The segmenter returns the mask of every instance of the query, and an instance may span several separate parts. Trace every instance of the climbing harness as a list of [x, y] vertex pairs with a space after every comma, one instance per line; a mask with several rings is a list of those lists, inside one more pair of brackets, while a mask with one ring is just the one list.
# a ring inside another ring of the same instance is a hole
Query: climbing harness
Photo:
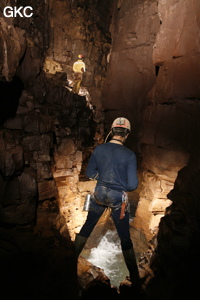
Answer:
[[122, 194], [122, 202], [119, 204], [114, 206], [112, 205], [108, 205], [101, 202], [96, 198], [94, 194], [93, 193], [93, 197], [94, 199], [96, 204], [102, 206], [106, 207], [106, 210], [107, 208], [110, 213], [111, 213], [112, 210], [116, 210], [120, 209], [120, 215], [119, 219], [121, 220], [125, 217], [125, 213], [128, 212], [130, 212], [130, 203], [128, 201], [128, 196], [127, 192], [123, 191]]

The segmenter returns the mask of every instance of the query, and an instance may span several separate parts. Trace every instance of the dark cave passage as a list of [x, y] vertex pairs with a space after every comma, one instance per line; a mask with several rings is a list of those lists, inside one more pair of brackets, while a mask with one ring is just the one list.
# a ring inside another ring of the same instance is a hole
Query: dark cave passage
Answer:
[[23, 82], [21, 81], [19, 77], [15, 76], [14, 76], [11, 82], [4, 81], [0, 81], [1, 100], [0, 109], [0, 125], [3, 125], [4, 123], [7, 119], [15, 117], [21, 95], [24, 88]]

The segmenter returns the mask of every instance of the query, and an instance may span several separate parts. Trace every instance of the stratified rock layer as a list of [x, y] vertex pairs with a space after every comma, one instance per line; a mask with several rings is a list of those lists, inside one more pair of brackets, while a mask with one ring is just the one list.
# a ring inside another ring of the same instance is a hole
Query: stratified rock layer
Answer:
[[199, 148], [191, 156], [187, 166], [186, 166], [179, 171], [173, 188], [167, 196], [173, 203], [168, 207], [165, 215], [161, 220], [157, 237], [157, 246], [151, 260], [151, 267], [155, 276], [148, 286], [148, 299], [164, 299], [187, 298], [191, 297], [198, 298], [199, 291], [198, 289], [199, 275], [196, 271], [199, 267], [199, 263], [198, 259], [195, 259], [198, 255], [200, 244], [199, 232], [200, 230], [200, 203], [199, 201], [200, 193], [199, 179], [200, 180]]
[[200, 95], [199, 84], [200, 72], [199, 55], [200, 51], [199, 46], [199, 18], [200, 4], [196, 1], [175, 0], [165, 1], [118, 1], [113, 18], [111, 29], [113, 40], [105, 87], [103, 105], [107, 109], [106, 116], [107, 123], [111, 123], [113, 118], [123, 115], [131, 120], [133, 131], [126, 144], [138, 153], [139, 168], [142, 167], [143, 177], [140, 183], [143, 187], [140, 193], [140, 199], [133, 225], [138, 230], [134, 234], [136, 238], [135, 245], [139, 236], [142, 241], [149, 240], [157, 230], [160, 219], [164, 215], [166, 207], [170, 206], [171, 200], [167, 199], [167, 195], [172, 188], [178, 171], [187, 164], [190, 154], [199, 142], [197, 137], [200, 131], [199, 115], [200, 111], [199, 103]]

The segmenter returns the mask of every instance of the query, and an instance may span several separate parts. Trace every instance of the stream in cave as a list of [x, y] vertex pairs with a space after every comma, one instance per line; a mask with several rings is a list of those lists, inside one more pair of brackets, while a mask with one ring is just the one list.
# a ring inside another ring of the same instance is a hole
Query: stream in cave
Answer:
[[104, 270], [104, 273], [109, 277], [111, 284], [116, 285], [114, 286], [119, 287], [120, 282], [124, 280], [129, 273], [123, 258], [120, 241], [116, 230], [108, 230], [104, 236], [102, 238], [97, 248], [92, 248], [90, 252], [83, 251], [82, 255], [90, 262], [96, 266]]

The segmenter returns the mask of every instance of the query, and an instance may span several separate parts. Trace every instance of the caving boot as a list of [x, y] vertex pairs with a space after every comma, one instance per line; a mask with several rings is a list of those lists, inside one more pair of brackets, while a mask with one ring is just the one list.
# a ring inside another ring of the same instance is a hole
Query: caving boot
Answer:
[[130, 275], [130, 280], [131, 278], [132, 283], [136, 284], [140, 284], [140, 279], [139, 275], [138, 268], [136, 260], [135, 255], [133, 248], [128, 249], [130, 250], [124, 250], [123, 253], [124, 259]]
[[75, 240], [74, 244], [76, 256], [77, 260], [78, 258], [78, 257], [83, 249], [85, 244], [87, 240], [87, 238], [79, 235], [80, 234], [77, 234]]
[[132, 283], [131, 288], [134, 295], [138, 300], [142, 300], [146, 299], [145, 291], [144, 291], [142, 287], [137, 264], [134, 251], [132, 247], [131, 249], [124, 251], [123, 252], [124, 259], [130, 275], [130, 279]]
[[79, 299], [81, 299], [82, 292], [83, 290], [79, 281], [78, 274], [78, 258], [81, 252], [82, 251], [87, 240], [87, 238], [79, 235], [80, 234], [77, 234], [75, 239], [74, 246], [75, 252], [76, 268], [75, 266], [76, 271], [77, 275], [76, 273], [76, 278], [78, 283], [78, 287]]

